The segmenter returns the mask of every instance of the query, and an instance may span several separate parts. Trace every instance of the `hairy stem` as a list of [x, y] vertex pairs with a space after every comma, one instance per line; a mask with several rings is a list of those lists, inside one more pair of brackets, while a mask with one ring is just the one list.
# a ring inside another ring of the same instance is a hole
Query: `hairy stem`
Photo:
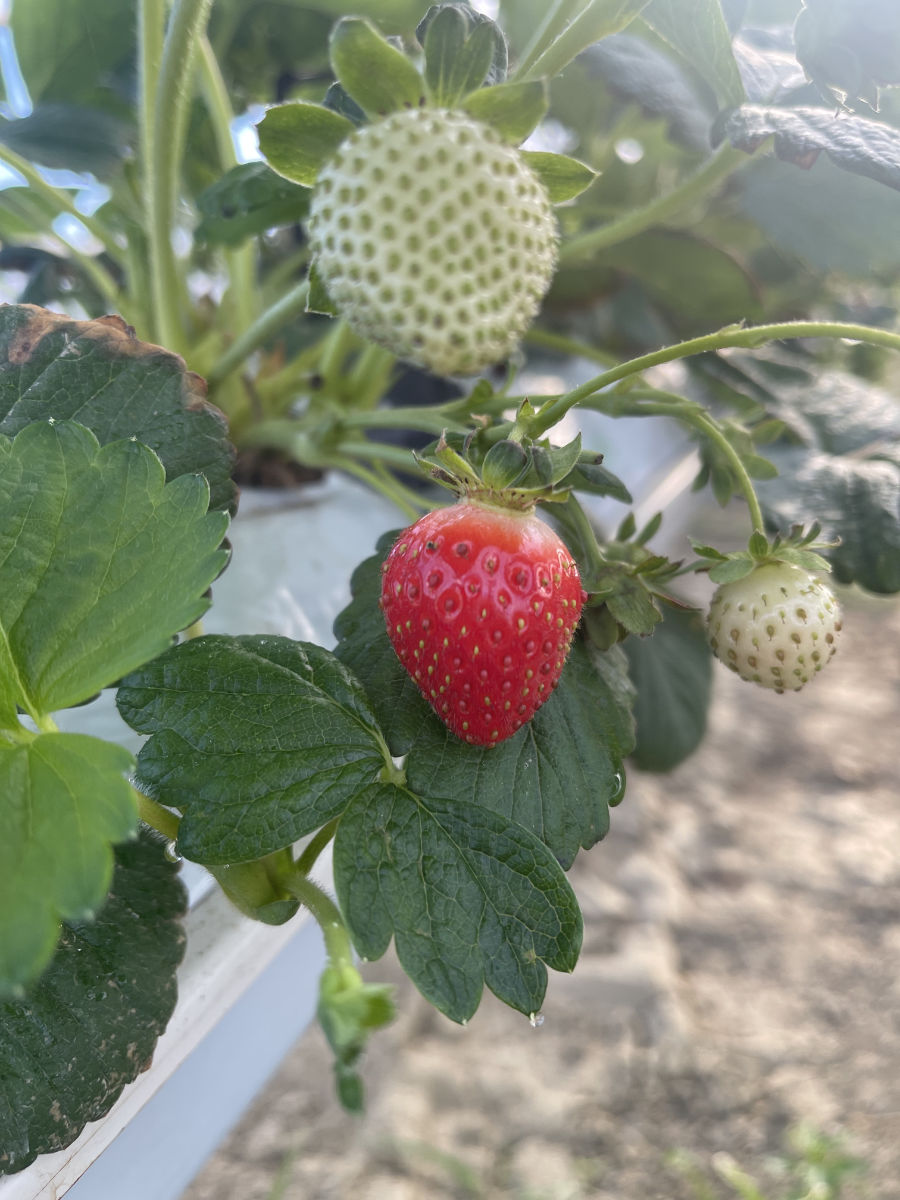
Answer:
[[731, 326], [714, 333], [686, 340], [634, 358], [609, 369], [569, 392], [548, 399], [527, 423], [527, 435], [534, 438], [540, 437], [560, 421], [569, 410], [606, 387], [656, 366], [683, 358], [727, 348], [756, 348], [770, 341], [805, 338], [825, 338], [848, 339], [900, 350], [900, 333], [854, 324], [838, 322], [806, 322], [798, 321], [768, 324], [753, 327]]
[[177, 841], [181, 818], [138, 789], [133, 787], [134, 792], [137, 802], [139, 817], [147, 825], [156, 830], [171, 841]]
[[213, 0], [174, 0], [154, 88], [152, 116], [148, 115], [147, 228], [151, 261], [151, 287], [156, 338], [169, 349], [182, 349], [185, 341], [180, 318], [181, 290], [172, 237], [176, 208], [185, 116], [190, 102], [190, 84], [197, 41], [205, 29]]
[[305, 906], [322, 929], [327, 953], [333, 965], [353, 966], [353, 954], [348, 933], [339, 910], [331, 898], [302, 871], [294, 870], [282, 881], [284, 888]]

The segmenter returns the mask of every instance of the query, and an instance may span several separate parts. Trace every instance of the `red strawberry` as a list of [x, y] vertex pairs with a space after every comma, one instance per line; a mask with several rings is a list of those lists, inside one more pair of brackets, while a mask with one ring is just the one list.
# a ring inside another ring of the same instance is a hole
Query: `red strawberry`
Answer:
[[384, 564], [381, 602], [391, 641], [401, 662], [443, 722], [459, 737], [472, 744], [493, 745], [513, 735], [546, 701], [559, 680], [585, 599], [576, 565], [563, 541], [532, 512], [490, 506], [468, 499], [426, 515], [401, 535]]

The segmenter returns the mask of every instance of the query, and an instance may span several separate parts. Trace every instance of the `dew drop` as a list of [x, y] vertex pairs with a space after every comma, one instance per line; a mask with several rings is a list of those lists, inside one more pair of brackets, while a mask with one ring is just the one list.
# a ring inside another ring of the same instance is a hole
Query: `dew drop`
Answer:
[[170, 862], [175, 863], [180, 863], [183, 861], [183, 857], [178, 853], [175, 840], [171, 840], [167, 844], [164, 851], [165, 858]]
[[626, 787], [625, 777], [623, 773], [618, 772], [614, 775], [612, 783], [613, 787], [612, 793], [608, 801], [610, 806], [616, 806], [624, 799]]
[[529, 1016], [529, 1022], [532, 1028], [537, 1028], [543, 1025], [545, 1020], [544, 1014], [540, 1012], [536, 1013], [531, 1013]]

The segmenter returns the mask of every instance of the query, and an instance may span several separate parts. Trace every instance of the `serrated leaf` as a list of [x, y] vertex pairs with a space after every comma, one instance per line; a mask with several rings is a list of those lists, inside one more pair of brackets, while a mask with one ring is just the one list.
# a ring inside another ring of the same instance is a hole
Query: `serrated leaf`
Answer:
[[126, 776], [133, 766], [132, 755], [121, 747], [83, 735], [47, 733], [19, 746], [0, 741], [0, 886], [0, 996], [32, 981], [50, 960], [59, 934], [60, 919], [78, 919], [99, 908], [109, 887], [113, 865], [112, 844], [128, 837], [138, 824], [134, 794]]
[[159, 842], [144, 836], [138, 841], [117, 847], [111, 889], [97, 919], [90, 923], [67, 923], [49, 969], [24, 999], [0, 1004], [0, 1175], [20, 1172], [39, 1155], [63, 1149], [77, 1137], [85, 1125], [106, 1115], [126, 1085], [149, 1065], [155, 1046], [174, 1010], [177, 995], [175, 971], [183, 953], [184, 937], [181, 920], [187, 901], [174, 864], [166, 860]]
[[166, 485], [161, 462], [147, 447], [129, 440], [100, 447], [92, 432], [73, 422], [31, 424], [11, 440], [0, 437], [0, 672], [16, 681], [21, 707], [35, 716], [80, 703], [166, 648], [174, 634], [198, 619], [210, 604], [206, 591], [227, 562], [227, 552], [220, 548], [227, 524], [226, 514], [207, 512], [208, 488], [201, 476], [182, 476]]
[[494, 812], [465, 801], [424, 798], [396, 786], [383, 785], [367, 788], [353, 801], [341, 820], [334, 846], [335, 881], [342, 910], [360, 954], [371, 959], [384, 953], [393, 935], [401, 965], [425, 997], [454, 1021], [466, 1021], [478, 1007], [484, 983], [504, 1002], [524, 1013], [538, 1012], [548, 983], [545, 964], [559, 970], [572, 971], [580, 949], [582, 932], [580, 910], [563, 873], [550, 852], [533, 835]]
[[436, 106], [453, 108], [462, 97], [482, 86], [499, 59], [503, 62], [505, 74], [506, 46], [502, 33], [496, 24], [481, 15], [454, 5], [434, 6], [416, 29], [425, 53], [425, 79], [433, 102]]
[[747, 557], [730, 557], [726, 561], [718, 563], [709, 570], [709, 579], [718, 584], [730, 583], [744, 578], [754, 570], [756, 564]]
[[234, 456], [223, 415], [206, 401], [205, 382], [186, 368], [182, 359], [160, 347], [138, 341], [133, 332], [118, 316], [83, 322], [29, 305], [0, 306], [0, 433], [11, 437], [33, 421], [75, 420], [91, 429], [101, 444], [132, 436], [154, 450], [162, 461], [168, 480], [200, 471], [210, 486], [210, 508], [235, 511], [237, 491], [231, 478]]
[[344, 16], [336, 25], [330, 39], [331, 62], [335, 74], [347, 93], [373, 119], [398, 110], [419, 108], [425, 101], [425, 84], [416, 67], [401, 51], [396, 49], [365, 19]]
[[336, 317], [338, 311], [330, 297], [322, 280], [315, 261], [311, 263], [308, 273], [308, 292], [306, 306], [306, 312]]
[[661, 614], [650, 592], [638, 576], [630, 574], [623, 574], [617, 579], [614, 590], [604, 597], [608, 610], [628, 632], [637, 635], [650, 635], [661, 618]]
[[319, 170], [356, 128], [351, 120], [330, 108], [304, 101], [292, 101], [269, 108], [257, 126], [260, 150], [268, 163], [278, 174], [299, 185], [311, 187], [315, 184]]
[[773, 137], [776, 157], [805, 169], [811, 167], [821, 152], [825, 152], [834, 164], [846, 171], [875, 180], [900, 191], [900, 131], [884, 123], [845, 114], [838, 116], [830, 109], [807, 107], [776, 108], [756, 105], [744, 105], [727, 114], [716, 126], [715, 139], [720, 141], [727, 137], [737, 149], [752, 153], [769, 137]]
[[565, 155], [534, 151], [522, 151], [522, 158], [540, 179], [547, 191], [552, 204], [560, 204], [575, 198], [585, 191], [597, 177], [598, 173], [582, 162]]
[[633, 742], [629, 691], [623, 660], [618, 651], [593, 660], [585, 646], [575, 644], [556, 691], [525, 728], [492, 749], [465, 745], [447, 730], [426, 703], [393, 652], [378, 605], [381, 553], [360, 564], [351, 581], [352, 600], [335, 621], [336, 655], [361, 679], [393, 755], [408, 754], [406, 769], [410, 786], [423, 794], [440, 794], [471, 800], [505, 814], [544, 840], [564, 866], [570, 865], [580, 847], [589, 848], [608, 830], [608, 805], [621, 789], [622, 762]]
[[528, 829], [545, 843], [565, 869], [572, 865], [579, 848], [588, 849], [605, 836], [609, 828], [609, 806], [619, 801], [623, 790], [623, 761], [633, 745], [634, 731], [630, 708], [631, 694], [625, 661], [619, 647], [598, 655], [580, 643], [574, 647], [557, 690], [526, 727], [493, 749], [467, 746], [448, 732], [436, 717], [422, 724], [406, 763], [408, 784], [419, 793], [433, 795], [439, 788], [445, 797], [472, 801], [496, 811]]
[[279, 637], [209, 635], [177, 646], [125, 680], [116, 698], [121, 715], [136, 731], [152, 735], [139, 754], [137, 773], [140, 784], [163, 803], [184, 812], [178, 839], [178, 851], [192, 860], [214, 864], [248, 861], [279, 850], [341, 813], [351, 798], [377, 776], [385, 761], [376, 720], [359, 684], [331, 653], [317, 646]]
[[666, 772], [673, 769], [691, 755], [704, 736], [712, 685], [712, 659], [701, 615], [666, 606], [663, 619], [650, 638], [628, 638], [623, 644], [636, 690], [635, 713], [637, 736], [633, 759], [642, 770]]
[[743, 83], [732, 51], [730, 34], [723, 15], [720, 0], [653, 0], [642, 12], [643, 19], [696, 70], [712, 90], [719, 107], [741, 104], [745, 97]]
[[462, 101], [460, 108], [474, 118], [491, 126], [510, 144], [517, 145], [527, 137], [547, 112], [548, 102], [546, 86], [542, 80], [525, 82], [505, 83], [479, 89], [471, 93]]
[[550, 79], [557, 74], [584, 50], [597, 42], [626, 28], [647, 4], [649, 0], [589, 0], [581, 12], [573, 19], [527, 72], [527, 77], [541, 76]]
[[196, 239], [213, 244], [236, 245], [252, 236], [281, 225], [291, 224], [304, 218], [308, 214], [311, 190], [289, 182], [262, 162], [251, 162], [237, 165], [197, 197], [197, 205], [202, 218], [195, 231]]
[[166, 485], [161, 461], [145, 446], [129, 440], [100, 447], [92, 432], [73, 422], [28, 425], [13, 441], [0, 437], [0, 672], [15, 680], [20, 706], [35, 717], [85, 701], [123, 674], [164, 650], [175, 633], [193, 623], [210, 606], [206, 591], [228, 560], [220, 546], [228, 522], [224, 513], [207, 513], [208, 489], [201, 476], [183, 476]]

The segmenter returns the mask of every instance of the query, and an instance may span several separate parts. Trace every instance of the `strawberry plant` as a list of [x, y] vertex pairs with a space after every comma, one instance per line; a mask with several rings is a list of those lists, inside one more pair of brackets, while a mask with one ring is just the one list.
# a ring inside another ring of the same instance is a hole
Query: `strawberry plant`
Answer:
[[[393, 1017], [391, 990], [362, 978], [356, 959], [378, 960], [391, 944], [419, 991], [452, 1021], [470, 1020], [486, 987], [517, 1012], [536, 1016], [552, 970], [576, 969], [583, 921], [565, 871], [610, 831], [610, 810], [623, 800], [625, 761], [663, 771], [686, 759], [702, 738], [715, 654], [745, 679], [782, 692], [807, 684], [830, 661], [840, 627], [838, 584], [887, 595], [900, 591], [900, 420], [896, 400], [900, 112], [881, 44], [897, 23], [875, 3], [852, 26], [852, 53], [841, 57], [847, 5], [783, 1], [765, 29], [750, 5], [662, 0], [502, 0], [495, 20], [468, 3], [311, 1], [288, 12], [266, 0], [139, 0], [128, 24], [117, 5], [15, 0], [11, 25], [22, 76], [7, 68], [1, 138], [0, 259], [7, 299], [0, 320], [0, 1173], [16, 1173], [105, 1113], [148, 1060], [174, 1008], [184, 898], [174, 857], [202, 864], [246, 918], [281, 925], [305, 907], [321, 925], [328, 954], [318, 1005], [343, 1104], [362, 1107], [360, 1061], [369, 1035]], [[203, 634], [201, 622], [227, 564], [238, 482], [328, 472], [347, 473], [392, 501], [398, 518], [352, 575], [330, 647], [263, 633]], [[637, 464], [600, 453], [617, 418], [656, 418], [702, 490], [724, 506], [739, 497], [748, 527], [737, 545], [665, 547], [667, 512], [632, 512]], [[104, 738], [60, 731], [55, 715], [115, 687], [119, 713], [144, 740], [137, 756]], [[333, 853], [334, 896], [309, 877], [327, 846]], [[259, 150], [237, 158], [256, 128]]]

